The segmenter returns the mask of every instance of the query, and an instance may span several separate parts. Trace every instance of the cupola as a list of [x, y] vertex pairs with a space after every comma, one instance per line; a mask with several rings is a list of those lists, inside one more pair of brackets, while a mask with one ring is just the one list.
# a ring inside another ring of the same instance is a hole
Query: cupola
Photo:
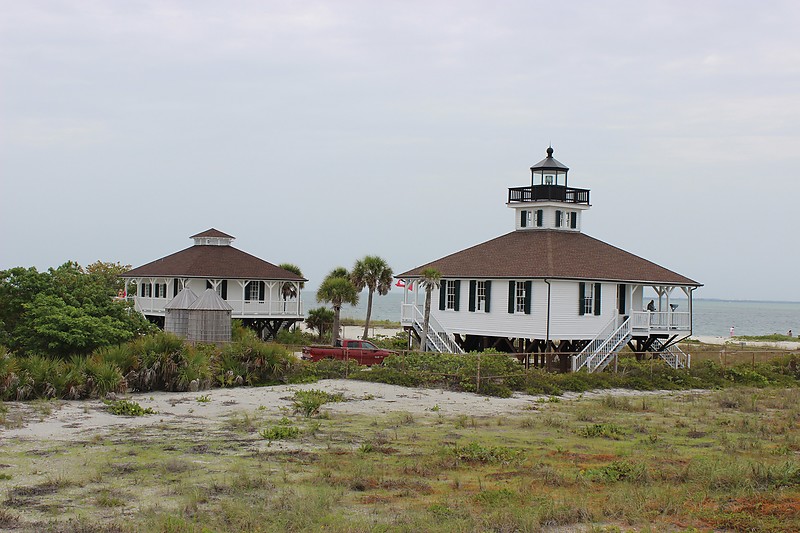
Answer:
[[579, 189], [568, 186], [568, 167], [553, 157], [554, 150], [549, 146], [546, 151], [546, 158], [531, 166], [531, 186], [508, 188], [508, 207], [515, 209], [515, 229], [520, 230], [552, 229], [570, 231], [581, 231], [581, 212], [589, 208], [589, 189]]
[[212, 228], [192, 236], [195, 245], [225, 246], [229, 246], [235, 238], [232, 236], [218, 230]]

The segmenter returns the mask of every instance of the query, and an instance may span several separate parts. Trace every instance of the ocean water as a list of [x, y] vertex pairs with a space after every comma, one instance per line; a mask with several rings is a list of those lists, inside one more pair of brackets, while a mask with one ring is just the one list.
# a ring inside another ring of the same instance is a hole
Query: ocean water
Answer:
[[[795, 336], [800, 334], [800, 302], [773, 302], [716, 300], [694, 299], [693, 330], [694, 335], [729, 337], [730, 327], [734, 326], [736, 335], [764, 335], [776, 333], [785, 334], [790, 328]], [[384, 296], [373, 296], [373, 320], [389, 320], [399, 322], [401, 305], [403, 297], [402, 291], [394, 289]], [[364, 291], [357, 306], [343, 306], [342, 317], [363, 319], [366, 315], [367, 295]], [[306, 310], [323, 305], [316, 302], [314, 291], [303, 291], [304, 306]], [[679, 305], [679, 312], [687, 309], [686, 300], [671, 300]]]

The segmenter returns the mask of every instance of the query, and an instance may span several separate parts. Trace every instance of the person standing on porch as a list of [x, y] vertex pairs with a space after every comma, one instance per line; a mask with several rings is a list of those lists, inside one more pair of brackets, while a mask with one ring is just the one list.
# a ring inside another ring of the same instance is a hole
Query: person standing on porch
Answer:
[[656, 311], [656, 306], [655, 308], [654, 300], [651, 299], [647, 306], [647, 311], [654, 312]]

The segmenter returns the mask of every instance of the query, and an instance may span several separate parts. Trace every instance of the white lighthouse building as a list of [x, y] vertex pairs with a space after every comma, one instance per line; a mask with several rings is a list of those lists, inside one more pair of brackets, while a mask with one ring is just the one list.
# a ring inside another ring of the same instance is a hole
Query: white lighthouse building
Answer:
[[[414, 289], [406, 290], [402, 311], [402, 324], [419, 339], [422, 334], [424, 292], [419, 282], [423, 269], [434, 269], [441, 273], [441, 283], [433, 298], [428, 338], [424, 340], [427, 349], [455, 353], [491, 348], [513, 353], [530, 364], [555, 370], [576, 371], [584, 368], [591, 372], [604, 369], [626, 345], [640, 356], [648, 353], [662, 358], [673, 367], [688, 367], [691, 358], [677, 348], [677, 342], [689, 336], [692, 330], [692, 291], [702, 284], [583, 233], [583, 216], [590, 208], [590, 190], [568, 186], [568, 167], [553, 158], [553, 148], [547, 148], [547, 157], [531, 168], [531, 185], [509, 188], [507, 206], [514, 212], [514, 229], [509, 233], [409, 270], [396, 276]], [[654, 294], [652, 306], [645, 292]], [[676, 306], [675, 299], [686, 300]]]

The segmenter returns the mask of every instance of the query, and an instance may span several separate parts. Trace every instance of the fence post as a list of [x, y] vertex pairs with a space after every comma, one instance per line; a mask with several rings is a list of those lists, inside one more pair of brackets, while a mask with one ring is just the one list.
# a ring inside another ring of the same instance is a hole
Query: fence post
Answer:
[[481, 358], [481, 353], [478, 353], [477, 358], [477, 367], [476, 388], [476, 393], [479, 393], [480, 389], [480, 380]]

